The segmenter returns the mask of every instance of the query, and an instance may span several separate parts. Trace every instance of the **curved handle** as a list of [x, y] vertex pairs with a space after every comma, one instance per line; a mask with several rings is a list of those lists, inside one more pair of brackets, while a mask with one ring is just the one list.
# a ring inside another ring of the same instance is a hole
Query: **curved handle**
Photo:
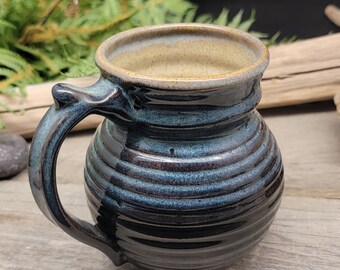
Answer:
[[102, 77], [92, 86], [82, 89], [66, 84], [58, 84], [53, 87], [52, 92], [55, 103], [48, 111], [41, 121], [39, 125], [32, 141], [29, 158], [29, 179], [33, 195], [39, 207], [46, 217], [60, 227], [71, 236], [87, 244], [97, 248], [109, 256], [116, 265], [120, 265], [125, 262], [118, 249], [112, 241], [95, 226], [85, 221], [79, 219], [66, 212], [61, 204], [57, 191], [56, 180], [56, 161], [60, 147], [66, 136], [75, 125], [88, 115], [93, 113], [105, 115], [112, 113], [128, 114], [127, 113], [131, 107], [128, 99], [123, 90], [117, 85]]

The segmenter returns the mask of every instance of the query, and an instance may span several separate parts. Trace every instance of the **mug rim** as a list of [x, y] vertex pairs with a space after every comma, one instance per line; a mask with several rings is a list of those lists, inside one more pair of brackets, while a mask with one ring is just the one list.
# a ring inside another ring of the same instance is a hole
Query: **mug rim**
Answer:
[[[229, 27], [209, 24], [191, 23], [178, 23], [174, 24], [166, 24], [140, 27], [121, 32], [105, 40], [98, 48], [95, 55], [95, 60], [96, 64], [104, 76], [111, 76], [117, 78], [124, 83], [150, 88], [169, 90], [209, 90], [239, 84], [243, 82], [251, 80], [262, 75], [269, 63], [269, 52], [266, 46], [257, 38], [248, 33]], [[250, 50], [259, 51], [255, 61], [251, 64], [237, 70], [230, 72], [197, 78], [178, 78], [150, 76], [128, 70], [111, 63], [107, 56], [110, 52], [110, 48], [119, 41], [131, 38], [137, 35], [167, 33], [165, 32], [173, 33], [175, 31], [179, 32], [190, 31], [194, 31], [203, 33], [208, 31], [214, 34], [225, 35], [243, 41]]]

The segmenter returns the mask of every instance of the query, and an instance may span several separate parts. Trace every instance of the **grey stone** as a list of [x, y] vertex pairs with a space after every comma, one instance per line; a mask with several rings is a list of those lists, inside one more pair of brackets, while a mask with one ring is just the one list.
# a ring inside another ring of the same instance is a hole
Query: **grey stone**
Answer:
[[27, 166], [28, 150], [28, 145], [24, 138], [14, 133], [0, 133], [0, 179], [8, 178], [17, 174], [23, 170]]

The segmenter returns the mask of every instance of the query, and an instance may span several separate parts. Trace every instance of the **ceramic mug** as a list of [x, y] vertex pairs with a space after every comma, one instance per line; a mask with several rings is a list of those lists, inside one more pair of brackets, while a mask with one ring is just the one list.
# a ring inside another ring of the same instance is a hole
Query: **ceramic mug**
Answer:
[[[225, 27], [201, 24], [171, 24], [138, 28], [120, 33], [106, 40], [97, 50], [96, 61], [102, 76], [93, 86], [82, 88], [59, 83], [53, 87], [52, 92], [55, 103], [44, 116], [37, 130], [32, 143], [29, 162], [29, 178], [34, 197], [42, 212], [53, 222], [73, 237], [104, 252], [118, 266], [128, 261], [144, 269], [223, 269], [245, 254], [260, 241], [271, 224], [278, 209], [283, 188], [283, 169], [280, 152], [273, 136], [255, 108], [261, 98], [260, 81], [269, 60], [268, 50], [258, 39], [241, 31]], [[89, 207], [96, 224], [92, 225], [68, 213], [61, 204], [56, 187], [56, 161], [59, 149], [65, 137], [75, 125], [89, 114], [100, 114], [106, 118], [97, 131], [87, 153], [85, 169], [85, 187]]]

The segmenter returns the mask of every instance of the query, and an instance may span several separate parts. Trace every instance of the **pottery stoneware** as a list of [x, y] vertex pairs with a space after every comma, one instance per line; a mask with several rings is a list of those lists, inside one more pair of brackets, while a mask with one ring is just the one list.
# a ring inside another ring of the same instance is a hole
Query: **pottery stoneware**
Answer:
[[[171, 24], [133, 29], [116, 35], [104, 42], [97, 51], [96, 62], [101, 72], [101, 78], [92, 87], [82, 88], [64, 84], [56, 84], [52, 90], [55, 103], [46, 114], [39, 125], [32, 143], [29, 162], [29, 178], [34, 197], [42, 212], [52, 221], [73, 237], [104, 252], [117, 266], [129, 262], [141, 269], [222, 270], [245, 254], [261, 240], [271, 224], [278, 209], [283, 188], [283, 169], [280, 152], [273, 136], [255, 108], [261, 98], [260, 81], [269, 60], [268, 50], [260, 41], [247, 33], [224, 27], [200, 24]], [[100, 114], [106, 118], [98, 129], [88, 149], [85, 170], [85, 187], [89, 207], [96, 225], [92, 225], [73, 216], [64, 209], [59, 199], [56, 186], [56, 161], [59, 149], [65, 137], [75, 125], [89, 114]]]

